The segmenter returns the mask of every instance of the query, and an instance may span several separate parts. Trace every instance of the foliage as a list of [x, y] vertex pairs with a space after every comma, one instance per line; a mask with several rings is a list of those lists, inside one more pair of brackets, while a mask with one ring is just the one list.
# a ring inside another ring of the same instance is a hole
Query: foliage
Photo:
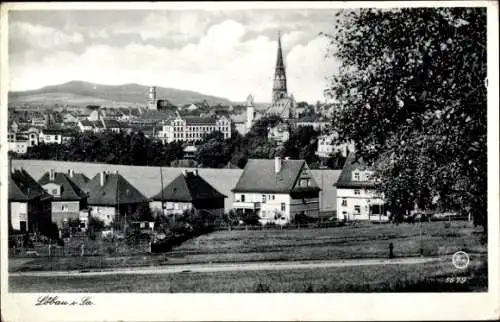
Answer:
[[289, 157], [292, 159], [304, 159], [309, 164], [311, 164], [318, 161], [319, 159], [316, 153], [318, 142], [318, 137], [320, 133], [311, 126], [302, 126], [292, 130], [289, 140], [284, 144], [283, 148], [280, 153], [282, 157]]
[[466, 209], [471, 211], [476, 223], [486, 225], [486, 185], [487, 181], [486, 152], [486, 8], [428, 8], [406, 9], [394, 10], [365, 9], [339, 13], [335, 33], [326, 36], [331, 40], [332, 54], [342, 62], [338, 77], [334, 77], [327, 94], [338, 99], [341, 104], [335, 113], [333, 125], [341, 140], [353, 140], [360, 155], [369, 163], [374, 163], [380, 180], [379, 190], [384, 194], [390, 209], [396, 212], [403, 212], [414, 207], [415, 203], [422, 207], [427, 207], [434, 202], [444, 209]]
[[97, 232], [103, 230], [105, 226], [104, 221], [100, 220], [100, 219], [93, 216], [89, 216], [88, 219], [88, 232]]

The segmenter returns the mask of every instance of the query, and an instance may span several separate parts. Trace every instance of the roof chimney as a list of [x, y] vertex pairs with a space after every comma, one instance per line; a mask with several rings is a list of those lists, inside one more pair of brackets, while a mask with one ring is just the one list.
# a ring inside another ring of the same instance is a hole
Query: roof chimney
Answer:
[[279, 173], [281, 169], [282, 161], [281, 161], [280, 157], [275, 157], [275, 173]]
[[198, 176], [198, 169], [194, 169], [193, 172], [194, 175], [197, 176]]
[[187, 176], [187, 171], [185, 168], [182, 172], [184, 176]]
[[50, 181], [54, 181], [55, 179], [55, 171], [54, 169], [50, 169], [49, 172], [49, 179]]
[[103, 171], [101, 172], [100, 173], [100, 186], [104, 186], [105, 180], [105, 172]]
[[68, 172], [70, 178], [73, 178], [74, 174], [74, 169], [69, 169]]

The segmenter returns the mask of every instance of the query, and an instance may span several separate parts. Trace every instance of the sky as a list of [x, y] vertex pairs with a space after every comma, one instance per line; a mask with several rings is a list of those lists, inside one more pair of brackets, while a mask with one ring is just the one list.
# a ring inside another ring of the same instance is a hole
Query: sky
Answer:
[[339, 64], [334, 58], [326, 58], [328, 43], [327, 39], [319, 35], [320, 32], [332, 33], [335, 11], [328, 9], [267, 9], [219, 11], [185, 10], [77, 10], [9, 11], [9, 89], [14, 91], [34, 89], [75, 80], [114, 85], [134, 83], [197, 91], [201, 93], [228, 98], [233, 101], [244, 101], [250, 93], [259, 102], [270, 102], [277, 48], [277, 31], [281, 30], [283, 50], [288, 81], [288, 89], [297, 101], [307, 101], [311, 103], [324, 100], [323, 91], [327, 83], [326, 77], [331, 76]]

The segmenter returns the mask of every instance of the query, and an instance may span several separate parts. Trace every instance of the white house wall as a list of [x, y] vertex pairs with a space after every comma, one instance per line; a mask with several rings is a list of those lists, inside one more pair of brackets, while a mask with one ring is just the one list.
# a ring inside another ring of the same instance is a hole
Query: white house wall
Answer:
[[[369, 220], [369, 205], [383, 205], [384, 203], [382, 199], [376, 194], [374, 190], [370, 189], [349, 189], [337, 188], [337, 218], [342, 221], [345, 217], [348, 220]], [[355, 207], [360, 206], [360, 214], [356, 214]], [[344, 207], [342, 203], [344, 199], [347, 203]], [[354, 193], [359, 190], [359, 194]]]
[[28, 223], [28, 214], [27, 203], [25, 202], [11, 202], [10, 204], [11, 216], [11, 220], [12, 228], [15, 230], [20, 230], [20, 221], [25, 221], [26, 223], [26, 228], [27, 230], [29, 226]]
[[115, 219], [116, 211], [114, 207], [104, 206], [90, 206], [90, 215], [94, 217], [103, 221], [106, 226], [110, 225], [114, 220]]

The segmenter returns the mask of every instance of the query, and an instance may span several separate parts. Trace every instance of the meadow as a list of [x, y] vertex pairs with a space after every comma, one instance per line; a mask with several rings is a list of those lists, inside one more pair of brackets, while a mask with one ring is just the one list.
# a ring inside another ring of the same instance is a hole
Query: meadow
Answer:
[[482, 229], [473, 227], [471, 222], [434, 222], [422, 224], [422, 231], [420, 235], [420, 224], [385, 224], [381, 225], [365, 224], [355, 224], [341, 227], [283, 230], [243, 230], [219, 231], [193, 238], [176, 247], [168, 253], [153, 255], [138, 251], [128, 256], [110, 253], [102, 256], [90, 256], [42, 257], [27, 259], [9, 259], [9, 271], [14, 272], [40, 270], [81, 270], [120, 267], [174, 265], [179, 264], [227, 263], [238, 262], [330, 260], [344, 259], [389, 258], [389, 244], [393, 244], [394, 257], [407, 257], [420, 256], [420, 247], [423, 251], [423, 256], [430, 257], [449, 256], [459, 250], [463, 250], [470, 254], [486, 255], [486, 245], [481, 243]]
[[26, 276], [9, 278], [9, 292], [89, 292], [93, 293], [104, 292], [174, 293], [207, 292], [215, 293], [226, 292], [262, 292], [326, 293], [335, 292], [470, 292], [480, 292], [487, 291], [487, 278], [486, 257], [473, 257], [468, 268], [464, 270], [455, 269], [450, 260], [446, 260], [429, 263], [405, 265], [364, 266], [286, 270], [217, 272], [209, 273], [184, 273], [168, 274], [89, 276], [75, 276], [69, 277], [53, 276], [40, 278]]

